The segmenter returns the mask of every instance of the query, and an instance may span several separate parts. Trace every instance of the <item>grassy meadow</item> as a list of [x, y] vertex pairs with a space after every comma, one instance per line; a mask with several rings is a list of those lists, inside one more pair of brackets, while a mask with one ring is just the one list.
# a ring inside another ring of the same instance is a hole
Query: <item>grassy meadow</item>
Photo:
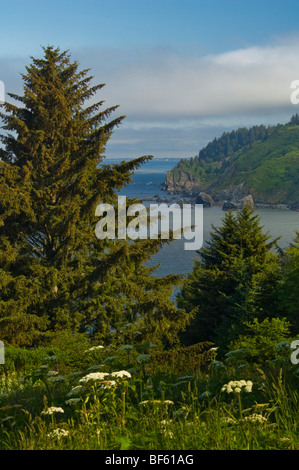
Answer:
[[299, 450], [298, 420], [299, 416], [298, 378], [298, 367], [290, 361], [290, 344], [286, 341], [274, 346], [275, 352], [272, 359], [261, 360], [259, 365], [246, 360], [246, 350], [239, 349], [228, 353], [222, 360], [218, 360], [218, 348], [208, 343], [203, 343], [166, 352], [158, 352], [154, 344], [109, 346], [92, 344], [85, 335], [72, 336], [63, 333], [57, 335], [51, 346], [29, 350], [10, 346], [5, 349], [5, 364], [0, 366], [0, 450], [274, 450]]

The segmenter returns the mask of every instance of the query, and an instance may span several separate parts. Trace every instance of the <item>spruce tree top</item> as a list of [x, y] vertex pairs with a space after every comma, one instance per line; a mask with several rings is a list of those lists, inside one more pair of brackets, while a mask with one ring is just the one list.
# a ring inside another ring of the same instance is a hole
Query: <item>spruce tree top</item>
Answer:
[[103, 100], [95, 101], [104, 84], [94, 85], [88, 69], [80, 71], [77, 62], [71, 61], [70, 54], [53, 47], [45, 47], [43, 59], [33, 59], [22, 76], [24, 84], [23, 96], [8, 94], [17, 104], [5, 103], [2, 115], [4, 134], [0, 136], [3, 146], [0, 150], [0, 338], [10, 344], [23, 345], [35, 345], [56, 330], [69, 329], [72, 333], [91, 331], [106, 341], [111, 330], [118, 331], [123, 324], [137, 322], [144, 338], [150, 334], [152, 343], [166, 336], [168, 341], [174, 339], [178, 330], [183, 327], [188, 317], [181, 314], [169, 300], [174, 283], [178, 282], [178, 276], [169, 276], [163, 279], [155, 278], [146, 264], [151, 255], [156, 253], [164, 241], [158, 240], [138, 240], [130, 243], [126, 240], [98, 240], [95, 235], [95, 226], [99, 219], [95, 217], [95, 208], [100, 202], [113, 203], [117, 201], [117, 191], [131, 180], [132, 171], [151, 157], [147, 156], [113, 165], [104, 163], [106, 145], [114, 130], [122, 121], [124, 116], [109, 120], [119, 106], [105, 108]]

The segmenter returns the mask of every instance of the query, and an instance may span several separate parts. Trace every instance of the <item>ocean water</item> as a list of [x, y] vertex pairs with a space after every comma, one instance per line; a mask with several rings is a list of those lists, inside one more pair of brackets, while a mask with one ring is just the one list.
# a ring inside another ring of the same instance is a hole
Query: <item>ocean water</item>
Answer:
[[[178, 159], [170, 159], [156, 158], [145, 164], [135, 172], [132, 183], [122, 189], [119, 194], [130, 198], [137, 197], [142, 200], [159, 195], [161, 199], [166, 199], [173, 202], [179, 196], [172, 196], [161, 190], [161, 185], [164, 181], [167, 172], [177, 164]], [[163, 246], [159, 251], [149, 262], [149, 266], [160, 265], [155, 271], [156, 275], [160, 277], [170, 274], [179, 274], [186, 275], [191, 272], [194, 264], [194, 259], [198, 257], [197, 251], [183, 249], [185, 240], [183, 236], [182, 239], [173, 241]], [[281, 237], [278, 244], [281, 248], [287, 247], [294, 239], [297, 230], [299, 232], [299, 212], [275, 209], [259, 209], [257, 212], [260, 218], [260, 222], [263, 227], [264, 232], [269, 234], [271, 239]], [[225, 213], [221, 207], [203, 208], [203, 247], [209, 239], [212, 226], [220, 226]], [[109, 163], [114, 163], [118, 160], [109, 160]]]
[[[119, 193], [121, 195], [125, 195], [128, 197], [137, 197], [141, 199], [151, 198], [158, 194], [162, 198], [171, 198], [173, 197], [160, 189], [161, 185], [164, 181], [166, 175], [169, 170], [175, 167], [178, 162], [178, 159], [170, 159], [156, 158], [144, 164], [135, 172], [132, 183], [122, 189]], [[115, 163], [119, 162], [119, 160], [109, 160], [109, 162]]]

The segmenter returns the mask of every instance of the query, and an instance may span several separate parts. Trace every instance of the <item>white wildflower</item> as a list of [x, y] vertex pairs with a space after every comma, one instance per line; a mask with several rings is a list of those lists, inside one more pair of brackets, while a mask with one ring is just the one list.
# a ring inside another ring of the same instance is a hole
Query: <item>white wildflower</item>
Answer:
[[170, 420], [163, 420], [161, 421], [161, 425], [164, 426], [168, 425], [172, 423], [172, 422], [171, 418]]
[[172, 431], [169, 428], [172, 422], [172, 420], [162, 420], [161, 423], [161, 429], [165, 437], [170, 437], [168, 438], [173, 439], [174, 435]]
[[112, 372], [111, 375], [112, 377], [119, 378], [131, 378], [131, 374], [127, 371], [126, 370], [122, 370], [120, 371]]
[[60, 407], [56, 407], [52, 406], [54, 407], [49, 407], [48, 409], [41, 412], [42, 415], [51, 415], [55, 413], [64, 413], [64, 410]]
[[282, 443], [290, 445], [292, 442], [290, 438], [286, 437], [283, 437], [279, 439]]
[[253, 413], [253, 414], [242, 419], [243, 422], [247, 422], [255, 424], [262, 424], [266, 422], [267, 420], [268, 419], [259, 414]]
[[101, 345], [97, 346], [94, 346], [85, 351], [86, 352], [91, 352], [97, 350], [102, 349], [105, 347]]
[[111, 388], [116, 385], [116, 382], [111, 380], [106, 380], [108, 381], [103, 381], [105, 382], [101, 385], [101, 389], [107, 389]]
[[252, 392], [252, 388], [253, 384], [251, 381], [239, 380], [241, 381], [231, 381], [227, 384], [224, 385], [221, 389], [222, 392], [233, 393], [239, 393], [243, 390], [248, 393]]
[[150, 404], [157, 404], [174, 405], [174, 402], [171, 400], [147, 400], [140, 402], [139, 405]]
[[56, 371], [51, 370], [49, 371], [48, 371], [47, 375], [48, 377], [57, 376], [58, 374], [58, 372]]
[[78, 381], [81, 383], [86, 383], [92, 381], [100, 381], [105, 380], [105, 377], [110, 375], [109, 373], [97, 372], [93, 373], [91, 373], [83, 377]]
[[236, 419], [229, 417], [226, 417], [222, 418], [223, 423], [228, 424], [235, 424], [237, 423]]
[[59, 439], [63, 437], [67, 437], [69, 436], [69, 432], [66, 430], [59, 428], [56, 429], [52, 431], [48, 434], [46, 435], [50, 438], [55, 438]]

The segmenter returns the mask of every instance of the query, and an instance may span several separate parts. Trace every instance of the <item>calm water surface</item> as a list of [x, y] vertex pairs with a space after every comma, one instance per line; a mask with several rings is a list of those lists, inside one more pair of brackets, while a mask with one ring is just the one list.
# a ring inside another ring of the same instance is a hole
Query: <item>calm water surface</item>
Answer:
[[[119, 194], [142, 199], [150, 198], [158, 195], [162, 198], [171, 200], [172, 196], [161, 190], [160, 186], [164, 181], [166, 173], [177, 164], [178, 159], [154, 159], [141, 167], [135, 174], [133, 178], [134, 183], [130, 184], [121, 190]], [[287, 247], [294, 239], [296, 230], [299, 230], [299, 212], [274, 209], [261, 209], [256, 211], [260, 217], [260, 222], [263, 227], [265, 232], [273, 239], [280, 236], [281, 238], [278, 244], [281, 248]], [[156, 271], [156, 276], [163, 276], [169, 274], [188, 274], [192, 270], [194, 259], [198, 256], [195, 251], [190, 251], [184, 250], [184, 237], [180, 240], [176, 240], [165, 246], [153, 258], [150, 262], [150, 265], [160, 264]], [[220, 207], [204, 208], [203, 215], [203, 233], [204, 243], [209, 240], [212, 225], [216, 226], [221, 225], [225, 213]], [[109, 163], [117, 161], [109, 160]]]

